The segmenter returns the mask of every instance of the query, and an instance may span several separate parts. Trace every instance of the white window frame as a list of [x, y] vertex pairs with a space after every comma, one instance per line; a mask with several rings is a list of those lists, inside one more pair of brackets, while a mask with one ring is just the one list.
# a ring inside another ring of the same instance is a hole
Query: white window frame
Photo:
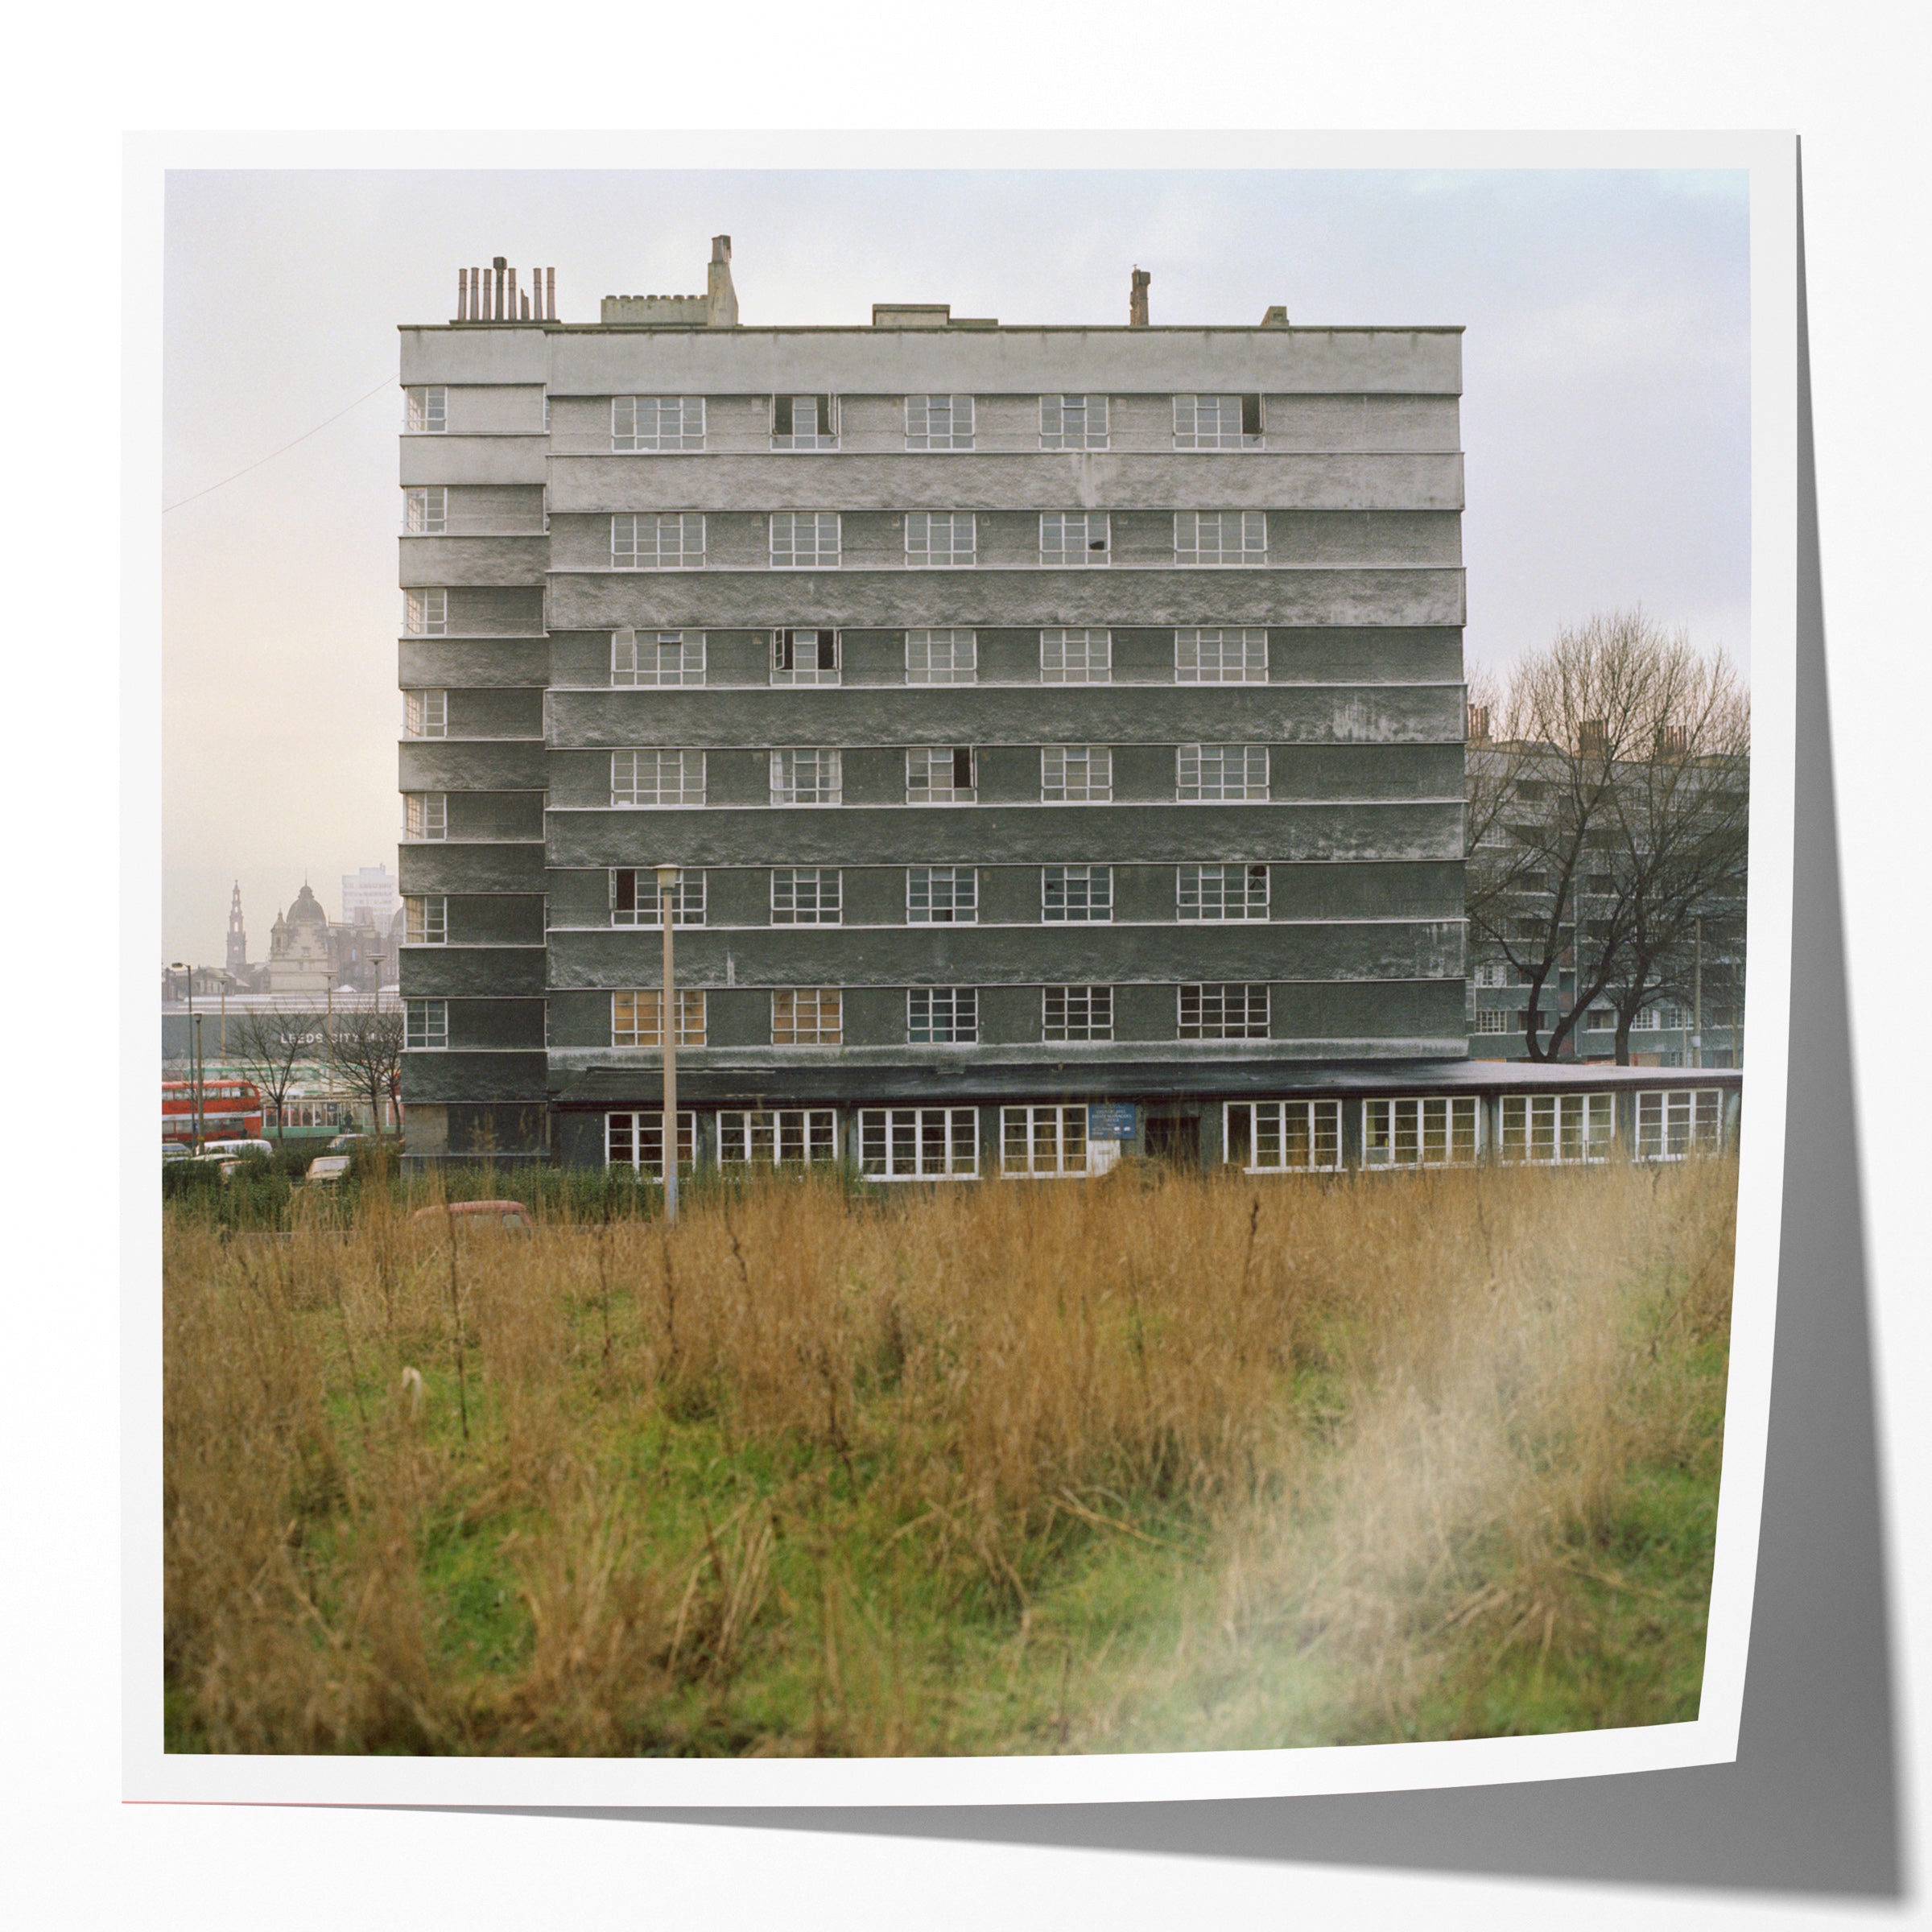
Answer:
[[432, 587], [412, 588], [405, 592], [405, 635], [420, 637], [440, 637], [449, 635], [448, 588]]
[[1173, 398], [1174, 447], [1178, 450], [1215, 451], [1257, 450], [1265, 448], [1265, 398], [1255, 391], [1257, 429], [1249, 432], [1244, 428], [1243, 393], [1202, 393], [1175, 394]]
[[[976, 803], [977, 749], [969, 746], [921, 746], [906, 749], [906, 803], [920, 806], [953, 806]], [[958, 782], [958, 760], [961, 752], [965, 753], [969, 783], [962, 786]], [[948, 782], [935, 786], [931, 781], [934, 771], [949, 769]]]
[[[977, 923], [977, 868], [969, 865], [939, 865], [910, 866], [906, 869], [906, 923], [936, 926]], [[943, 887], [945, 904], [942, 910], [938, 895]]]
[[[1365, 1170], [1416, 1169], [1475, 1165], [1481, 1160], [1483, 1150], [1482, 1108], [1475, 1096], [1391, 1096], [1361, 1100], [1362, 1166]], [[1414, 1158], [1399, 1158], [1406, 1147]]]
[[903, 520], [905, 567], [909, 569], [972, 568], [977, 565], [977, 518], [975, 511], [906, 511]]
[[1112, 748], [1108, 745], [1042, 745], [1040, 753], [1040, 783], [1042, 803], [1112, 803]]
[[[662, 987], [613, 989], [610, 993], [610, 1045], [613, 1048], [663, 1048], [663, 996]], [[680, 988], [676, 992], [677, 1046], [701, 1048], [706, 1045], [708, 1015], [706, 989]], [[630, 1002], [627, 1015], [624, 1002]]]
[[[773, 748], [770, 753], [770, 803], [774, 807], [836, 807], [842, 803], [842, 758], [840, 749], [826, 747]], [[801, 760], [811, 760], [811, 783], [802, 796], [799, 774]]]
[[[676, 511], [613, 514], [611, 517], [611, 568], [628, 572], [700, 570], [704, 567], [707, 536], [705, 513]], [[675, 539], [667, 547], [667, 536]]]
[[448, 390], [445, 385], [411, 386], [406, 389], [405, 434], [438, 435], [448, 433]]
[[[974, 1045], [979, 1042], [979, 1014], [976, 987], [947, 986], [907, 989], [906, 998], [906, 1043], [912, 1045]], [[943, 1038], [938, 1035], [942, 1025], [946, 1029]]]
[[[1272, 985], [1264, 982], [1185, 983], [1177, 986], [1177, 1038], [1184, 1040], [1220, 1041], [1269, 1038], [1272, 1014]], [[1237, 1030], [1230, 1030], [1229, 1009], [1232, 997], [1241, 995], [1241, 1017]], [[1187, 1016], [1190, 994], [1193, 996], [1198, 1014], [1191, 1026]], [[1219, 1021], [1210, 1022], [1210, 1007], [1219, 1009]], [[1260, 995], [1257, 1030], [1255, 995]]]
[[448, 486], [412, 486], [405, 490], [405, 527], [407, 533], [416, 535], [448, 535]]
[[1042, 568], [1096, 568], [1112, 564], [1110, 513], [1104, 511], [1049, 512], [1039, 512], [1039, 561]]
[[858, 1128], [861, 1174], [864, 1179], [881, 1182], [976, 1179], [979, 1173], [978, 1113], [976, 1107], [866, 1108], [860, 1110]]
[[906, 634], [906, 681], [908, 685], [966, 685], [977, 683], [976, 633], [971, 629], [909, 630]]
[[[661, 892], [658, 889], [655, 866], [609, 868], [610, 926], [625, 929], [660, 929], [662, 923]], [[701, 869], [679, 868], [673, 892], [672, 928], [702, 927], [706, 924], [706, 873]], [[625, 877], [630, 881], [630, 906], [623, 905]]]
[[1101, 627], [1061, 628], [1044, 628], [1040, 634], [1040, 681], [1044, 684], [1104, 684], [1112, 683], [1112, 631]]
[[1265, 627], [1219, 628], [1183, 627], [1176, 630], [1174, 676], [1176, 683], [1220, 684], [1268, 683], [1269, 677], [1269, 634]]
[[[773, 396], [770, 427], [771, 448], [774, 452], [831, 450], [839, 448], [839, 398], [835, 394], [803, 395], [787, 392]], [[814, 428], [807, 433], [797, 430], [797, 405], [802, 402], [810, 405]], [[781, 404], [788, 405], [794, 427], [789, 431], [780, 431], [778, 422]], [[819, 427], [820, 403], [824, 404], [824, 427]]]
[[445, 842], [448, 838], [448, 793], [440, 792], [411, 792], [405, 795], [405, 836], [407, 840], [425, 842]]
[[[841, 567], [842, 544], [842, 513], [828, 510], [771, 511], [769, 517], [769, 567], [774, 571], [835, 569]], [[800, 544], [801, 532], [809, 535], [809, 542]]]
[[[1270, 907], [1269, 868], [1264, 863], [1232, 861], [1214, 864], [1182, 865], [1176, 867], [1176, 916], [1179, 922], [1218, 924], [1268, 921]], [[1214, 875], [1214, 894], [1209, 894], [1210, 875]], [[1240, 875], [1231, 882], [1228, 875], [1232, 873]], [[1230, 884], [1237, 889], [1231, 899]], [[1259, 898], [1255, 897], [1258, 874]]]
[[[770, 683], [774, 687], [836, 687], [840, 683], [841, 642], [840, 632], [828, 628], [785, 628], [771, 632]], [[812, 661], [808, 664], [800, 661], [807, 654]]]
[[970, 394], [927, 393], [906, 395], [904, 402], [906, 449], [931, 451], [973, 449], [974, 444], [975, 398]]
[[448, 904], [447, 895], [405, 895], [405, 943], [414, 946], [443, 946], [448, 944]]
[[446, 689], [419, 689], [405, 691], [405, 735], [413, 739], [435, 740], [448, 737], [448, 692]]
[[1510, 1011], [1502, 1009], [1479, 1008], [1475, 1013], [1472, 1031], [1480, 1034], [1507, 1034], [1510, 1030], [1513, 1015]]
[[[605, 1167], [625, 1167], [662, 1180], [663, 1162], [663, 1112], [662, 1108], [614, 1111], [606, 1115]], [[677, 1160], [680, 1172], [695, 1170], [696, 1150], [696, 1117], [691, 1110], [679, 1108], [676, 1115]], [[646, 1150], [654, 1141], [656, 1153], [654, 1162]]]
[[[706, 677], [706, 640], [703, 631], [656, 630], [641, 632], [628, 627], [613, 630], [610, 679], [613, 688], [657, 688], [703, 686]], [[674, 654], [667, 663], [667, 653]]]
[[[1111, 1042], [1114, 1036], [1114, 988], [1110, 985], [1049, 985], [1042, 988], [1042, 1038], [1046, 1043]], [[1084, 1018], [1075, 1018], [1076, 1005], [1084, 1011]]]
[[721, 1110], [717, 1116], [719, 1164], [722, 1166], [772, 1167], [835, 1166], [840, 1162], [836, 1110], [831, 1108]]
[[[1179, 803], [1265, 802], [1269, 795], [1270, 749], [1266, 745], [1196, 743], [1176, 747], [1176, 795]], [[1229, 763], [1238, 758], [1241, 775], [1238, 787], [1229, 787]]]
[[[842, 924], [842, 873], [836, 867], [775, 867], [772, 869], [770, 887], [770, 917], [773, 926], [836, 926]], [[812, 874], [812, 906], [808, 916], [800, 917], [798, 898], [801, 874]], [[780, 906], [781, 880], [793, 903], [785, 906]], [[828, 898], [825, 882], [829, 879], [831, 890]]]
[[1499, 1110], [1498, 1160], [1511, 1165], [1551, 1166], [1601, 1163], [1611, 1158], [1615, 1143], [1614, 1096], [1608, 1092], [1503, 1095]]
[[690, 395], [631, 395], [611, 398], [611, 450], [616, 453], [655, 453], [700, 452], [706, 448], [706, 398]]
[[1724, 1095], [1722, 1088], [1688, 1086], [1639, 1091], [1637, 1096], [1637, 1158], [1646, 1161], [1675, 1162], [1692, 1155], [1721, 1153], [1724, 1141]]
[[1005, 1106], [1000, 1108], [999, 1171], [1003, 1179], [1085, 1179], [1089, 1174], [1088, 1106], [1085, 1103]]
[[404, 1001], [406, 1051], [444, 1051], [449, 1048], [448, 1001], [444, 999], [410, 999]]
[[[1223, 1148], [1224, 1162], [1235, 1164], [1236, 1139], [1245, 1137], [1248, 1153], [1241, 1169], [1248, 1173], [1334, 1172], [1342, 1170], [1342, 1102], [1338, 1099], [1224, 1102]], [[1242, 1122], [1242, 1133], [1236, 1134], [1236, 1121]]]
[[610, 804], [615, 809], [668, 809], [702, 807], [705, 802], [706, 753], [702, 750], [654, 748], [611, 752]]
[[[1041, 868], [1041, 896], [1042, 923], [1071, 924], [1111, 923], [1113, 905], [1112, 866], [1103, 865], [1046, 865]], [[1071, 905], [1070, 894], [1076, 873], [1085, 876], [1077, 881], [1086, 887], [1087, 911], [1076, 916], [1067, 908]], [[1053, 875], [1059, 874], [1063, 895], [1063, 910], [1053, 911], [1050, 896]], [[1093, 889], [1096, 882], [1102, 885], [1105, 910], [1096, 913], [1092, 909], [1096, 902]]]
[[[1257, 510], [1176, 511], [1174, 514], [1174, 557], [1177, 566], [1199, 568], [1239, 568], [1265, 566], [1268, 559], [1267, 512]], [[1212, 518], [1213, 543], [1203, 544], [1203, 533]], [[1234, 545], [1228, 543], [1228, 518], [1234, 518]]]
[[[771, 1042], [774, 1046], [838, 1046], [843, 1044], [842, 989], [835, 985], [774, 989], [771, 993]], [[789, 1002], [789, 1020], [781, 1020], [782, 1002]]]
[[[1042, 394], [1040, 401], [1040, 448], [1043, 450], [1105, 450], [1109, 447], [1110, 400], [1105, 394]], [[1068, 404], [1078, 404], [1078, 429], [1067, 426]], [[1093, 425], [1096, 404], [1098, 411], [1098, 428]]]

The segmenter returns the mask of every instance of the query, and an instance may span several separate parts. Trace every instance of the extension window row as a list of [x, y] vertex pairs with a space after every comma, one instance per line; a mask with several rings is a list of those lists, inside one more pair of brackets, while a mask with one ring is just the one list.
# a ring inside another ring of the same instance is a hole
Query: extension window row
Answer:
[[[852, 1158], [862, 1176], [878, 1181], [969, 1181], [990, 1171], [1004, 1179], [1083, 1178], [1108, 1171], [1123, 1149], [1121, 1141], [1092, 1133], [1093, 1112], [1085, 1102], [999, 1106], [994, 1147], [984, 1150], [977, 1107], [861, 1108], [846, 1117], [844, 1147], [837, 1108], [719, 1110], [708, 1150], [720, 1166], [733, 1168], [831, 1166]], [[1332, 1173], [1344, 1169], [1344, 1107], [1357, 1108], [1359, 1165], [1366, 1170], [1475, 1166], [1488, 1152], [1481, 1144], [1482, 1109], [1475, 1096], [1388, 1096], [1346, 1102], [1339, 1099], [1228, 1101], [1221, 1104], [1221, 1159], [1249, 1174]], [[1502, 1096], [1495, 1157], [1506, 1165], [1598, 1165], [1616, 1154], [1612, 1095]], [[1634, 1157], [1649, 1162], [1718, 1153], [1722, 1145], [1722, 1094], [1715, 1088], [1685, 1088], [1641, 1092], [1637, 1097]], [[663, 1158], [663, 1113], [635, 1109], [605, 1116], [606, 1163], [661, 1177]], [[680, 1167], [696, 1166], [700, 1140], [697, 1113], [679, 1110], [677, 1140]]]

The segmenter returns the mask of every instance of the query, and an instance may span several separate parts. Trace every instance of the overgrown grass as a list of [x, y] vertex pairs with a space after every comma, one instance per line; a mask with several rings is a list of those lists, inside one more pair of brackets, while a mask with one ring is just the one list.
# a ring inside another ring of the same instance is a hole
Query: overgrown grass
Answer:
[[1688, 1719], [1697, 1709], [1721, 1440], [1736, 1168], [1714, 1161], [1568, 1173], [1493, 1170], [1264, 1184], [1127, 1170], [1092, 1184], [984, 1185], [865, 1196], [836, 1182], [777, 1181], [696, 1195], [672, 1228], [606, 1191], [543, 1192], [534, 1236], [417, 1223], [393, 1186], [287, 1204], [288, 1234], [250, 1233], [208, 1196], [167, 1210], [165, 1471], [168, 1745], [178, 1750], [594, 1753], [992, 1752], [1223, 1748], [1554, 1730]]

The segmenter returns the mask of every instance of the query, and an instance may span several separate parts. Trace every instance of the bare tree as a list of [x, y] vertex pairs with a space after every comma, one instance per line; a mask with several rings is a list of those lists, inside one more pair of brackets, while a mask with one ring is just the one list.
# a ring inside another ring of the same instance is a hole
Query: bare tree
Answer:
[[333, 1058], [352, 1086], [369, 1101], [373, 1125], [378, 1133], [383, 1129], [386, 1104], [393, 1101], [396, 1092], [405, 1039], [404, 1015], [399, 1011], [385, 1009], [374, 1001], [336, 1013], [333, 1025]]
[[240, 1064], [262, 1091], [265, 1100], [272, 1109], [279, 1134], [283, 1131], [287, 1096], [302, 1068], [312, 1061], [323, 1038], [320, 1017], [312, 1013], [262, 1009], [247, 1010], [229, 1019], [230, 1058]]

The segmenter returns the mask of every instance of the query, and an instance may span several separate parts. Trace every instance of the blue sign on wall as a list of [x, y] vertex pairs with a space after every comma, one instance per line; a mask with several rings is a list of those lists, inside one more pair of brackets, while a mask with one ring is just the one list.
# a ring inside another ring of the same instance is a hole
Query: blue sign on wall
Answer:
[[1090, 1103], [1088, 1109], [1088, 1136], [1091, 1139], [1131, 1140], [1135, 1134], [1137, 1108], [1132, 1103]]

